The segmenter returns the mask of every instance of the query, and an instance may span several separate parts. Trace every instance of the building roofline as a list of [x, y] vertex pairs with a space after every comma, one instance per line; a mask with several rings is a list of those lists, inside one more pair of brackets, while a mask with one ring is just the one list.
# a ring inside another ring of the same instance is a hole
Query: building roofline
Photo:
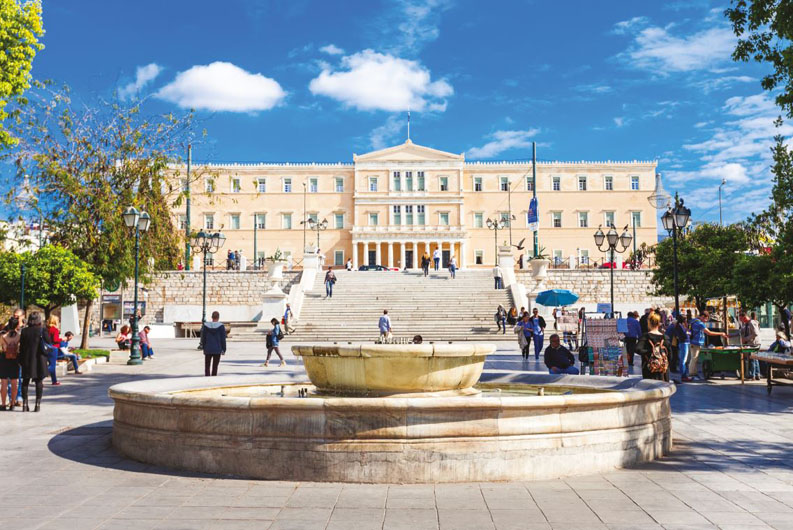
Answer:
[[[200, 167], [221, 169], [228, 168], [265, 168], [269, 169], [292, 168], [338, 168], [345, 169], [354, 168], [356, 164], [337, 162], [333, 163], [317, 162], [262, 162], [240, 163], [213, 163], [194, 163], [194, 167]], [[620, 166], [650, 166], [657, 167], [658, 163], [656, 160], [614, 160], [592, 161], [585, 160], [577, 161], [537, 161], [537, 167], [562, 166], [601, 166], [605, 165]], [[531, 167], [532, 162], [528, 160], [518, 161], [464, 161], [464, 167], [479, 167], [526, 166]], [[184, 168], [187, 164], [171, 164], [170, 167], [177, 168]]]

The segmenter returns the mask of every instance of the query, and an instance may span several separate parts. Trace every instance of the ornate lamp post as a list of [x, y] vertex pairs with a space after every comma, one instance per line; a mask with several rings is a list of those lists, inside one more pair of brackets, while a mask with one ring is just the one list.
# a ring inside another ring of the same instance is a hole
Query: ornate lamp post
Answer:
[[202, 326], [206, 319], [206, 291], [208, 258], [208, 254], [214, 254], [222, 248], [225, 242], [226, 238], [221, 232], [209, 233], [202, 230], [191, 237], [191, 248], [196, 251], [203, 253], [203, 282], [202, 305]]
[[138, 326], [138, 294], [139, 272], [139, 253], [140, 233], [148, 230], [150, 223], [150, 215], [146, 212], [139, 212], [135, 207], [130, 207], [124, 212], [123, 217], [126, 226], [135, 230], [135, 259], [134, 282], [134, 304], [130, 321], [132, 326], [132, 334], [130, 356], [127, 365], [138, 365], [142, 364], [139, 333]]
[[320, 237], [320, 232], [328, 228], [328, 223], [327, 219], [324, 219], [320, 222], [312, 218], [308, 218], [308, 224], [310, 229], [317, 232], [317, 249], [319, 249]]
[[498, 247], [497, 243], [498, 235], [497, 236], [498, 231], [503, 229], [507, 227], [509, 223], [507, 220], [503, 219], [496, 218], [495, 220], [488, 218], [486, 221], [487, 226], [489, 229], [494, 230], [494, 255], [495, 265], [498, 265]]
[[672, 234], [673, 240], [673, 252], [674, 258], [673, 275], [675, 302], [675, 316], [678, 317], [680, 313], [678, 282], [678, 266], [677, 237], [678, 231], [686, 227], [689, 221], [691, 214], [691, 210], [684, 206], [684, 202], [676, 192], [674, 207], [669, 207], [663, 215], [661, 219], [665, 229]]
[[[609, 252], [610, 258], [610, 289], [611, 315], [612, 319], [614, 315], [614, 273], [615, 263], [614, 254], [615, 250], [620, 253], [622, 253], [629, 248], [632, 240], [632, 236], [628, 230], [627, 224], [620, 236], [612, 225], [605, 235], [602, 230], [600, 225], [597, 231], [594, 235], [594, 239], [597, 247], [601, 252]], [[604, 242], [607, 244], [603, 247]]]

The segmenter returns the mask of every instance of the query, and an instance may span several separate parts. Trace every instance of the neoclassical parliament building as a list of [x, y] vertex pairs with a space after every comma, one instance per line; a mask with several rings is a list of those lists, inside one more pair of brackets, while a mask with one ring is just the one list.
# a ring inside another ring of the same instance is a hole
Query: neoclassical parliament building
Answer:
[[[523, 251], [515, 248], [515, 255], [533, 253], [532, 234], [528, 227], [528, 208], [533, 193], [532, 162], [467, 162], [464, 156], [426, 147], [407, 141], [403, 144], [353, 157], [352, 163], [223, 164], [208, 167], [214, 175], [192, 185], [191, 229], [222, 230], [227, 238], [225, 247], [214, 258], [215, 265], [223, 264], [227, 249], [242, 250], [248, 261], [273, 255], [277, 251], [299, 263], [304, 243], [315, 246], [319, 232], [319, 249], [328, 265], [343, 266], [349, 258], [356, 268], [362, 264], [379, 264], [391, 267], [419, 268], [421, 256], [441, 249], [445, 264], [453, 254], [459, 267], [493, 267], [497, 245], [512, 242], [516, 245], [525, 238]], [[635, 228], [637, 244], [657, 242], [656, 212], [647, 199], [654, 189], [656, 165], [655, 161], [609, 162], [537, 162], [536, 191], [539, 207], [539, 246], [553, 261], [581, 267], [605, 257], [594, 245], [593, 235], [599, 225]], [[511, 227], [495, 232], [488, 227], [487, 219], [511, 220]], [[179, 227], [187, 225], [184, 204], [175, 213]], [[324, 230], [311, 230], [324, 220], [328, 221]]]

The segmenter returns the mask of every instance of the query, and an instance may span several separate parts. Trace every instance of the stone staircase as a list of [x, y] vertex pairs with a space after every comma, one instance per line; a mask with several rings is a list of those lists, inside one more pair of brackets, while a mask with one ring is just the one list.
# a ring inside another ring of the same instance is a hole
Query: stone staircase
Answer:
[[389, 311], [394, 337], [412, 337], [418, 333], [426, 341], [515, 340], [514, 333], [496, 334], [496, 324], [493, 317], [499, 303], [508, 309], [512, 304], [509, 290], [493, 290], [493, 279], [489, 270], [472, 270], [458, 271], [456, 279], [452, 280], [447, 271], [433, 272], [426, 278], [419, 272], [342, 271], [336, 271], [338, 279], [332, 298], [325, 299], [324, 273], [318, 275], [312, 291], [307, 292], [302, 311], [295, 333], [289, 336], [289, 341], [326, 341], [337, 342], [377, 340], [379, 335], [377, 323], [385, 308]]

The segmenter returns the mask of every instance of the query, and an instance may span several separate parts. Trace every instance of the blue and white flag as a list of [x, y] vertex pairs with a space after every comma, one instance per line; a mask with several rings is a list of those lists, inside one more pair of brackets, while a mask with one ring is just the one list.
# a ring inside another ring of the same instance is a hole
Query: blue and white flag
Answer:
[[528, 213], [528, 226], [529, 230], [533, 231], [537, 231], [539, 227], [538, 216], [538, 205], [537, 198], [533, 197], [530, 202]]

